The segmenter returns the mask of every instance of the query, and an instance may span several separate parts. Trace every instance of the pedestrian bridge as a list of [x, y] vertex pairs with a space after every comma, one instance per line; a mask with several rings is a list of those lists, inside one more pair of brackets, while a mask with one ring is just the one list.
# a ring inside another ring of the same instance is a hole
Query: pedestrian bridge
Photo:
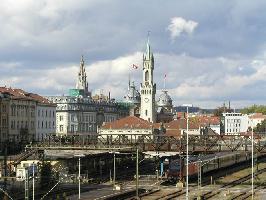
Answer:
[[[123, 134], [119, 135], [101, 134], [92, 134], [87, 136], [81, 135], [63, 136], [46, 136], [41, 141], [30, 144], [26, 146], [26, 149], [37, 150], [41, 151], [46, 150], [91, 150], [114, 151], [124, 151], [128, 152], [135, 151], [137, 147], [141, 151], [154, 151], [158, 152], [163, 151], [172, 152], [178, 152], [182, 153], [186, 152], [187, 142], [186, 135], [178, 137], [164, 135], [138, 134]], [[251, 151], [251, 147], [252, 143], [250, 134], [244, 135], [188, 135], [188, 149], [190, 154], [199, 153], [209, 153], [227, 151]], [[254, 134], [254, 152], [266, 153], [266, 134], [261, 135]]]

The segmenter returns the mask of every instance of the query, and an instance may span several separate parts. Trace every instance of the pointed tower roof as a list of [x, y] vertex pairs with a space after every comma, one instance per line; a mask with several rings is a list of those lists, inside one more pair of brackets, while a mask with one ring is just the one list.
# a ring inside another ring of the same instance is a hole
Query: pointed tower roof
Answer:
[[149, 32], [148, 33], [146, 47], [146, 51], [144, 57], [146, 60], [150, 60], [148, 59], [152, 58], [153, 55], [152, 54], [150, 45]]
[[84, 66], [84, 59], [83, 54], [81, 57], [80, 66]]
[[76, 89], [82, 89], [87, 90], [87, 85], [88, 87], [87, 81], [87, 77], [85, 69], [85, 64], [83, 55], [82, 54], [80, 64], [80, 68], [79, 70], [77, 82], [76, 87]]

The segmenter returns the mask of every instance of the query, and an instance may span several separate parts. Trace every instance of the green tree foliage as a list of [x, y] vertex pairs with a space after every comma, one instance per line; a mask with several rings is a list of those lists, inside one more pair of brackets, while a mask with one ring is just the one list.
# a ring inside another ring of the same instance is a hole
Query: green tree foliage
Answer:
[[264, 133], [265, 135], [266, 129], [266, 120], [263, 120], [261, 123], [257, 124], [257, 125], [254, 129], [254, 131], [260, 133]]
[[261, 113], [266, 114], [266, 106], [264, 105], [252, 105], [252, 106], [244, 108], [241, 110], [241, 113], [245, 114], [256, 113]]
[[41, 188], [42, 188], [53, 185], [54, 184], [56, 180], [55, 175], [52, 169], [51, 163], [49, 162], [43, 162], [41, 167], [40, 176], [40, 184]]

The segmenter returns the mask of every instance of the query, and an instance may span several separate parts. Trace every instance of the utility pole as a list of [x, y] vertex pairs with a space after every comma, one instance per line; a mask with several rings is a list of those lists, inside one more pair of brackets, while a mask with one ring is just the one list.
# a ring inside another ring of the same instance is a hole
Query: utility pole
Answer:
[[113, 176], [113, 189], [115, 189], [116, 173], [116, 158], [115, 153], [114, 151], [113, 160], [113, 169], [114, 167], [113, 171], [114, 169]]
[[254, 136], [253, 129], [253, 121], [252, 119], [252, 123], [251, 128], [252, 128], [251, 132], [252, 130], [251, 135], [252, 150], [252, 181], [251, 179], [252, 183], [252, 200], [254, 199], [254, 141], [253, 134]]
[[190, 199], [189, 198], [188, 193], [188, 158], [189, 160], [188, 151], [188, 105], [187, 108], [187, 118], [186, 122], [187, 120], [186, 133], [186, 200]]
[[79, 160], [79, 173], [78, 178], [79, 184], [79, 195], [78, 199], [80, 199], [80, 195], [81, 191], [80, 190], [81, 190], [80, 185], [80, 174], [81, 170], [80, 167], [81, 169], [80, 164], [80, 157], [78, 158]]
[[4, 189], [6, 192], [7, 188], [7, 178], [5, 177], [9, 176], [7, 174], [7, 146], [8, 142], [7, 139], [4, 145], [4, 177], [5, 175], [4, 182]]
[[26, 168], [25, 171], [25, 200], [29, 200], [29, 179], [28, 172], [28, 168]]
[[138, 159], [139, 161], [138, 156], [138, 147], [136, 150], [136, 198], [139, 199], [138, 189], [139, 187], [139, 170], [138, 172], [139, 168], [138, 170], [139, 165], [138, 167], [139, 162]]
[[74, 157], [78, 157], [78, 166], [79, 170], [78, 175], [79, 191], [78, 199], [80, 199], [81, 189], [81, 174], [80, 176], [81, 172], [81, 157], [82, 157], [86, 156], [82, 154], [78, 155], [74, 155]]
[[33, 181], [32, 185], [33, 189], [33, 195], [32, 200], [34, 200], [35, 196], [35, 177], [34, 179], [35, 175], [35, 171], [34, 167], [35, 169], [34, 163], [33, 161]]

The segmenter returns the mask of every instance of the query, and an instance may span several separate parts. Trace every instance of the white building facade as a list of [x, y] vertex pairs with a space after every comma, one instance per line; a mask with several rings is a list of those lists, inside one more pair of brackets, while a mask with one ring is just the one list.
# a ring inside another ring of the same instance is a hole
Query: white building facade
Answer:
[[57, 105], [49, 103], [51, 104], [38, 103], [40, 104], [37, 104], [36, 124], [36, 140], [42, 140], [42, 138], [46, 135], [51, 134], [55, 134], [56, 132], [56, 106]]
[[255, 128], [258, 124], [262, 123], [262, 120], [263, 122], [266, 118], [266, 115], [264, 115], [261, 113], [253, 113], [248, 115], [249, 119], [249, 127]]
[[223, 113], [221, 119], [221, 133], [230, 134], [232, 135], [242, 133], [247, 132], [249, 125], [249, 120], [248, 115], [240, 113]]
[[157, 133], [160, 131], [154, 127], [152, 123], [142, 119], [135, 116], [127, 116], [129, 117], [122, 118], [118, 120], [112, 121], [114, 122], [104, 123], [104, 125], [99, 129], [99, 133], [103, 138], [107, 138], [107, 135], [112, 135], [112, 137], [115, 137], [121, 135], [128, 139], [132, 139], [131, 134], [132, 135], [136, 135], [137, 136], [133, 136], [133, 139], [137, 139], [143, 135], [152, 135], [156, 132]]
[[115, 120], [119, 118], [118, 108], [115, 102], [110, 102], [106, 101], [96, 102], [89, 98], [80, 97], [62, 96], [56, 96], [48, 98], [56, 104], [57, 104], [56, 111], [56, 133], [59, 135], [80, 134], [84, 135], [95, 134], [97, 133], [97, 128], [104, 122], [110, 122]]

